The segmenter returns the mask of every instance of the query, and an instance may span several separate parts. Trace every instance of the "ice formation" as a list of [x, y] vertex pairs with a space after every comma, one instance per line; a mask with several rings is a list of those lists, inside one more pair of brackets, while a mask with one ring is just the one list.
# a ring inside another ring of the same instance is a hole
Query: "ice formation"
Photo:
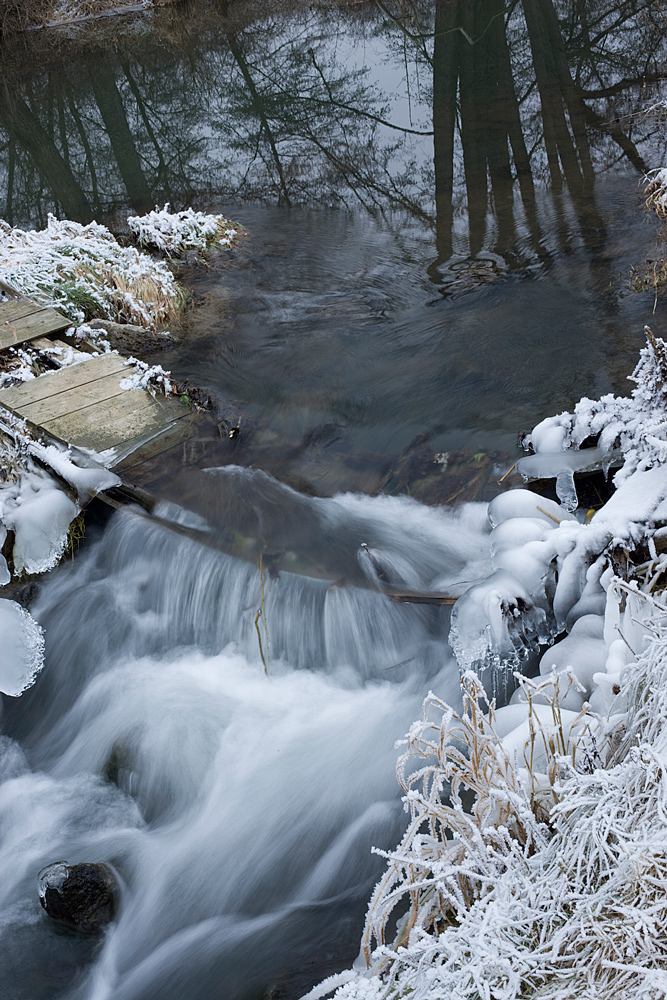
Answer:
[[[528, 463], [530, 472], [552, 475], [560, 470], [588, 469], [612, 460], [621, 465], [613, 480], [617, 490], [589, 523], [580, 523], [571, 511], [526, 490], [514, 490], [497, 497], [489, 506], [490, 548], [494, 574], [465, 593], [454, 609], [450, 642], [463, 669], [513, 669], [583, 615], [604, 611], [608, 582], [619, 552], [636, 549], [667, 521], [667, 346], [648, 331], [648, 341], [632, 378], [636, 385], [630, 397], [604, 396], [600, 401], [580, 400], [574, 411], [541, 421], [525, 441], [535, 454], [519, 461]], [[579, 449], [582, 442], [597, 439], [596, 448]]]
[[173, 316], [181, 307], [185, 295], [165, 262], [153, 260], [150, 256], [132, 247], [122, 247], [108, 229], [94, 222], [85, 226], [49, 215], [47, 229], [40, 231], [25, 231], [10, 227], [0, 221], [0, 270], [4, 279], [22, 293], [46, 304], [54, 304], [76, 324], [95, 316], [138, 324], [151, 329]]
[[596, 456], [608, 456], [608, 460], [615, 460], [617, 450], [623, 455], [623, 466], [614, 478], [617, 485], [638, 470], [642, 471], [667, 461], [667, 345], [646, 327], [647, 345], [640, 353], [640, 360], [630, 379], [635, 383], [630, 397], [617, 397], [609, 394], [596, 401], [584, 397], [578, 402], [573, 411], [547, 418], [537, 425], [525, 441], [526, 447], [531, 447], [541, 462], [562, 462], [561, 451], [567, 449], [587, 451], [582, 446], [592, 441], [596, 443]]
[[213, 215], [195, 211], [191, 208], [175, 213], [169, 211], [170, 205], [166, 204], [162, 210], [158, 208], [144, 216], [133, 216], [128, 219], [128, 224], [133, 234], [141, 245], [154, 247], [172, 257], [181, 257], [191, 252], [203, 255], [211, 246], [220, 247], [229, 247], [239, 232], [237, 227], [221, 215]]
[[27, 611], [15, 602], [10, 600], [0, 599], [0, 693], [7, 695], [17, 697], [33, 684], [44, 663], [44, 645], [43, 630]]
[[578, 502], [573, 473], [601, 469], [607, 472], [611, 464], [619, 456], [614, 452], [609, 453], [598, 448], [587, 448], [580, 450], [563, 450], [552, 452], [544, 452], [526, 456], [518, 460], [516, 464], [517, 470], [526, 481], [532, 480], [556, 478], [556, 490], [559, 500], [568, 511], [576, 510]]
[[91, 495], [121, 484], [121, 479], [114, 473], [108, 470], [97, 466], [83, 467], [76, 465], [71, 459], [70, 454], [53, 445], [46, 446], [36, 442], [30, 442], [29, 447], [30, 453], [48, 466], [82, 495]]
[[7, 486], [0, 490], [0, 516], [5, 527], [14, 531], [13, 561], [16, 574], [39, 574], [51, 569], [58, 562], [66, 547], [70, 523], [78, 515], [78, 507], [57, 485], [52, 478], [45, 473], [25, 470], [16, 484]]
[[[25, 423], [5, 412], [0, 423], [3, 434], [0, 440], [0, 460], [6, 477], [0, 485], [0, 531], [3, 545], [9, 528], [14, 534], [12, 554], [15, 575], [36, 574], [48, 571], [58, 563], [68, 544], [70, 524], [81, 512], [78, 504], [58, 480], [64, 480], [82, 499], [120, 483], [116, 475], [82, 455], [80, 465], [73, 461], [71, 453], [54, 445], [43, 445], [32, 438]], [[9, 582], [10, 576], [6, 559], [0, 554], [0, 585]], [[89, 461], [89, 468], [82, 464]]]

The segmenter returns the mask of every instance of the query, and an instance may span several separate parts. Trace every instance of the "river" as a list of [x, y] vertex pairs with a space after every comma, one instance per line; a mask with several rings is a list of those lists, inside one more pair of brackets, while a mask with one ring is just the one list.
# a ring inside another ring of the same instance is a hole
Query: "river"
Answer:
[[[130, 18], [6, 40], [0, 70], [0, 211], [12, 225], [41, 226], [50, 212], [123, 230], [128, 211], [163, 203], [222, 211], [245, 228], [236, 248], [205, 266], [187, 265], [182, 275], [194, 298], [173, 348], [150, 356], [214, 397], [217, 413], [239, 430], [230, 438], [209, 415], [188, 443], [142, 468], [125, 466], [158, 496], [162, 517], [205, 528], [217, 545], [205, 546], [127, 511], [91, 520], [79, 554], [39, 583], [30, 608], [46, 632], [46, 668], [22, 699], [4, 698], [0, 718], [0, 956], [2, 1000], [296, 1000], [317, 981], [355, 961], [367, 900], [385, 864], [370, 848], [392, 849], [405, 823], [395, 776], [396, 744], [415, 718], [429, 689], [456, 701], [459, 673], [447, 643], [450, 608], [392, 603], [378, 591], [387, 582], [404, 589], [457, 593], [489, 571], [485, 506], [516, 456], [516, 432], [586, 396], [625, 391], [648, 319], [658, 335], [667, 332], [650, 294], [630, 290], [631, 272], [650, 256], [655, 224], [642, 211], [641, 172], [665, 161], [664, 125], [651, 115], [627, 116], [663, 98], [664, 24], [654, 4], [533, 0], [506, 7], [495, 0], [446, 3], [328, 4], [191, 3]], [[108, 862], [122, 880], [121, 912], [103, 940], [89, 940], [49, 922], [37, 902], [36, 873], [56, 860]]]

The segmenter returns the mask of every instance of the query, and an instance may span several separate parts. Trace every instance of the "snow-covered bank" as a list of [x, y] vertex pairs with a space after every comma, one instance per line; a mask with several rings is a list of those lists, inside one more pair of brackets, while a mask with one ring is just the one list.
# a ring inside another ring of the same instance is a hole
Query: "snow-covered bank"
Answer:
[[[461, 666], [465, 709], [459, 713], [433, 692], [425, 699], [422, 719], [409, 729], [398, 768], [409, 824], [372, 896], [363, 937], [359, 968], [326, 981], [307, 996], [312, 999], [335, 992], [336, 1000], [366, 1000], [390, 997], [517, 1000], [526, 994], [558, 1000], [659, 997], [667, 994], [667, 868], [664, 863], [667, 738], [667, 609], [662, 600], [667, 560], [662, 551], [667, 522], [667, 345], [647, 331], [647, 345], [633, 374], [633, 395], [580, 401], [573, 412], [543, 420], [526, 440], [543, 477], [561, 477], [559, 494], [571, 510], [523, 489], [501, 495], [489, 505], [491, 576], [468, 590], [455, 606], [450, 640]], [[577, 512], [573, 470], [589, 466], [588, 450], [599, 464], [618, 464], [612, 498], [591, 518]], [[506, 678], [560, 635], [560, 641], [542, 654], [536, 678], [518, 677], [519, 687], [505, 708], [489, 703], [480, 677]]]
[[[0, 277], [21, 293], [58, 308], [76, 324], [98, 317], [135, 324], [150, 330], [163, 326], [175, 318], [184, 307], [187, 295], [167, 264], [134, 247], [122, 246], [107, 228], [95, 222], [85, 226], [49, 215], [47, 228], [41, 231], [13, 229], [0, 219]], [[127, 223], [141, 245], [155, 248], [176, 259], [194, 251], [201, 255], [212, 249], [229, 248], [238, 233], [238, 228], [221, 215], [205, 215], [191, 209], [170, 214], [168, 205], [145, 216], [131, 216]]]
[[[406, 758], [422, 758], [423, 767], [403, 781], [412, 821], [403, 841], [389, 857], [388, 871], [373, 897], [363, 944], [377, 943], [368, 974], [358, 974], [335, 994], [341, 1000], [410, 996], [416, 1000], [542, 997], [556, 999], [629, 997], [662, 997], [667, 987], [667, 949], [665, 945], [667, 870], [664, 863], [667, 730], [667, 626], [662, 610], [638, 597], [623, 622], [636, 640], [643, 628], [652, 638], [629, 673], [628, 714], [590, 720], [559, 711], [554, 702], [540, 715], [533, 707], [526, 753], [516, 739], [500, 739], [478, 709], [479, 681], [465, 676], [466, 711], [460, 718], [434, 696], [426, 700], [424, 721], [411, 727]], [[384, 929], [389, 913], [397, 904], [404, 913], [397, 947], [384, 946]], [[462, 786], [472, 791], [476, 800], [471, 814], [464, 811], [458, 793]], [[451, 782], [452, 807], [443, 806], [440, 792]], [[643, 626], [628, 621], [644, 607]], [[466, 756], [460, 751], [461, 741], [471, 749]]]
[[122, 247], [105, 227], [93, 222], [86, 226], [49, 216], [47, 229], [40, 231], [24, 231], [3, 225], [0, 229], [0, 275], [20, 292], [46, 304], [54, 304], [75, 323], [98, 316], [137, 324], [150, 329], [173, 318], [183, 306], [184, 294], [166, 263], [156, 260], [132, 247]]

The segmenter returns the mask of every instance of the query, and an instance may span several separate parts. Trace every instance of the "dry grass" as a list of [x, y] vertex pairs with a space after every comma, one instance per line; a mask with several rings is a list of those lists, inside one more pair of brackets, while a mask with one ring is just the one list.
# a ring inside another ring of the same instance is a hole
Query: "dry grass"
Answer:
[[[549, 813], [559, 800], [557, 788], [562, 779], [565, 758], [574, 764], [581, 741], [586, 732], [585, 711], [567, 728], [563, 723], [560, 702], [573, 682], [571, 677], [520, 679], [527, 700], [530, 737], [522, 759], [517, 760], [505, 750], [494, 729], [495, 713], [476, 674], [467, 671], [462, 680], [463, 709], [460, 714], [431, 693], [424, 702], [422, 720], [413, 725], [407, 737], [407, 749], [398, 762], [397, 772], [412, 819], [399, 847], [388, 855], [389, 865], [371, 900], [361, 946], [369, 965], [374, 944], [384, 946], [389, 919], [396, 906], [408, 900], [410, 908], [402, 920], [393, 949], [406, 945], [415, 928], [436, 935], [493, 889], [497, 878], [510, 864], [523, 863], [537, 850], [544, 849], [550, 837]], [[538, 695], [548, 703], [551, 718], [548, 724], [536, 714], [534, 698]], [[462, 792], [475, 798], [471, 812], [463, 810]], [[417, 759], [424, 765], [406, 777], [405, 769]], [[443, 790], [448, 787], [451, 806], [443, 800]]]
[[20, 292], [46, 304], [53, 304], [77, 324], [97, 317], [140, 325], [148, 330], [163, 327], [175, 321], [185, 306], [186, 293], [164, 261], [155, 260], [134, 248], [120, 246], [109, 231], [93, 222], [88, 226], [49, 217], [48, 229], [38, 232], [13, 229], [0, 230], [0, 266], [6, 277]]

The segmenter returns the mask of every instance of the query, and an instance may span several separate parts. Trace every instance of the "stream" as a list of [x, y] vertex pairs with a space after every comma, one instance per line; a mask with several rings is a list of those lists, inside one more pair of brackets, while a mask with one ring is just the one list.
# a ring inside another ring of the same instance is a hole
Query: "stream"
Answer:
[[[626, 392], [647, 321], [658, 336], [667, 332], [651, 293], [632, 290], [632, 272], [651, 256], [657, 223], [642, 211], [642, 173], [667, 161], [664, 121], [634, 113], [664, 99], [665, 26], [654, 4], [538, 0], [344, 4], [184, 2], [171, 9], [5, 40], [0, 65], [0, 213], [12, 226], [42, 227], [49, 212], [127, 232], [127, 214], [165, 203], [223, 212], [245, 228], [234, 249], [180, 270], [193, 298], [173, 345], [149, 358], [213, 397], [215, 408], [196, 425], [187, 444], [123, 472], [157, 496], [159, 524], [130, 510], [90, 518], [81, 551], [36, 585], [29, 609], [46, 631], [46, 667], [28, 693], [0, 704], [0, 1000], [299, 1000], [314, 984], [356, 960], [367, 902], [386, 862], [370, 849], [392, 850], [406, 823], [396, 780], [397, 741], [408, 730], [429, 690], [457, 704], [459, 671], [448, 644], [450, 607], [392, 603], [382, 586], [457, 595], [490, 572], [486, 506], [517, 456], [516, 433], [583, 397]], [[49, 921], [38, 903], [36, 880], [42, 866], [57, 860], [107, 862], [121, 881], [120, 913], [102, 939], [87, 938]], [[164, 527], [169, 520], [227, 541], [209, 546]]]

